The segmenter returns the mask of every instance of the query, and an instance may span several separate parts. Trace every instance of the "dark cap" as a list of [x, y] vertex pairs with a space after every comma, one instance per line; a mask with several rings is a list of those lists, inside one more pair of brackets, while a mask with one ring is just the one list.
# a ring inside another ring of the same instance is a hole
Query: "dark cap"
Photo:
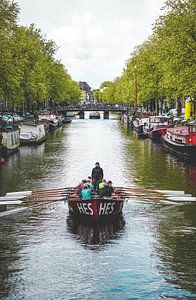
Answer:
[[95, 165], [99, 165], [99, 162], [96, 162]]

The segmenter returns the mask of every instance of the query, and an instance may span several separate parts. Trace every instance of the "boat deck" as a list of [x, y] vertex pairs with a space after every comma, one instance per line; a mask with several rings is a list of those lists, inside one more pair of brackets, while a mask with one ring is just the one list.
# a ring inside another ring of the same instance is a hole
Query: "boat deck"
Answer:
[[185, 136], [189, 134], [188, 129], [188, 127], [186, 126], [179, 126], [177, 127], [167, 128], [167, 132], [178, 135]]

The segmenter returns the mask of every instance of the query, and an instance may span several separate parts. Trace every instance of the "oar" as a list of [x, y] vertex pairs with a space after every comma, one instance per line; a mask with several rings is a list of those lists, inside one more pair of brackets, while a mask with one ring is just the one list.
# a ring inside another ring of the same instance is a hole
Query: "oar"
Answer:
[[169, 195], [167, 194], [171, 195], [169, 194], [176, 194], [174, 195], [179, 194], [184, 194], [184, 191], [180, 190], [182, 191], [172, 190], [156, 190], [154, 191], [159, 193]]
[[59, 197], [62, 198], [67, 198], [65, 196], [59, 195], [39, 195], [41, 196], [35, 195], [29, 195], [31, 196], [27, 196], [22, 199], [36, 199], [47, 198], [45, 197], [50, 198], [51, 198], [51, 199]]
[[38, 193], [41, 192], [54, 192], [59, 191], [59, 192], [63, 191], [61, 192], [65, 191], [69, 190], [67, 191], [74, 189], [74, 187], [68, 187], [66, 188], [57, 188], [49, 189], [35, 190], [34, 192]]
[[163, 196], [168, 197], [178, 197], [182, 198], [185, 197], [189, 197], [193, 198], [192, 194], [166, 194]]
[[49, 195], [48, 196], [52, 195], [50, 196], [57, 195], [66, 195], [64, 196], [72, 194], [77, 194], [77, 190], [71, 190], [69, 191], [59, 192], [59, 191], [43, 192], [34, 192], [33, 191], [32, 196], [44, 196], [47, 195], [45, 196]]
[[22, 201], [20, 200], [15, 200], [17, 201], [11, 200], [9, 201], [2, 201], [1, 200], [0, 205], [17, 205], [22, 204]]
[[169, 195], [183, 195], [184, 193], [184, 191], [180, 190], [181, 191], [173, 190], [161, 190], [145, 189], [141, 189], [129, 187], [116, 187], [117, 192], [120, 191], [128, 191], [132, 192], [132, 191], [151, 193]]
[[68, 189], [61, 189], [57, 190], [59, 189], [55, 190], [57, 189], [49, 190], [36, 190], [32, 192], [37, 194], [41, 193], [51, 193], [60, 192], [58, 193], [63, 192], [68, 192], [73, 191], [78, 189], [70, 188]]
[[139, 192], [141, 193], [129, 192], [125, 191], [127, 192], [115, 193], [118, 195], [129, 195], [142, 196], [140, 197], [145, 196], [149, 196], [150, 198], [150, 196], [154, 197], [158, 197], [163, 195], [162, 194], [154, 193], [143, 193]]
[[179, 202], [177, 201], [184, 202], [196, 202], [196, 197], [187, 197], [189, 196], [185, 197], [187, 196], [183, 197], [177, 197], [179, 196], [175, 197], [168, 197], [167, 199], [171, 201], [175, 201]]
[[0, 197], [0, 201], [6, 201], [6, 200], [10, 201], [14, 200], [12, 201], [19, 200], [20, 200], [24, 198], [24, 196], [2, 196], [4, 197]]
[[31, 203], [29, 204], [38, 203], [48, 203], [61, 201], [65, 201], [65, 199], [61, 199], [58, 198], [54, 199], [42, 199], [31, 201], [27, 201], [23, 202], [26, 204]]
[[6, 196], [23, 196], [30, 195], [34, 193], [46, 193], [61, 192], [73, 190], [73, 188], [71, 187], [67, 188], [60, 188], [54, 189], [56, 188], [52, 189], [40, 190], [31, 191], [27, 191], [11, 192], [7, 193]]
[[160, 204], [167, 205], [182, 205], [183, 203], [176, 202], [172, 201], [164, 200], [160, 200]]
[[21, 207], [23, 208], [18, 208], [10, 210], [4, 211], [5, 212], [0, 212], [0, 217], [4, 217], [9, 215], [16, 214], [28, 209], [28, 207]]
[[125, 190], [131, 191], [146, 192], [152, 192], [150, 193], [155, 192], [156, 194], [156, 191], [152, 189], [139, 188], [135, 187], [114, 187], [114, 189], [118, 191], [122, 190], [127, 191]]
[[7, 196], [22, 196], [31, 195], [32, 193], [32, 191], [22, 191], [18, 192], [10, 192], [5, 195]]
[[63, 201], [67, 200], [63, 197], [43, 197], [41, 198], [27, 198], [22, 201], [25, 203], [29, 203], [40, 202], [44, 200], [45, 201]]
[[155, 194], [138, 194], [130, 193], [126, 193], [122, 195], [125, 197], [130, 198], [148, 198], [155, 199], [159, 199], [163, 197], [163, 195]]
[[[65, 197], [71, 194], [72, 193], [42, 193], [38, 194], [33, 194], [30, 196], [35, 197], [45, 197], [50, 196], [48, 197], [57, 196], [64, 196]], [[76, 194], [75, 192], [74, 194]]]

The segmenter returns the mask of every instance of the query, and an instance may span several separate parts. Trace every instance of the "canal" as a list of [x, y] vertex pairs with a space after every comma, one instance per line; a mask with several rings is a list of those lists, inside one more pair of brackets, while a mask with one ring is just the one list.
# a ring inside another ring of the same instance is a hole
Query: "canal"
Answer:
[[[0, 299], [109, 299], [194, 299], [196, 295], [196, 205], [163, 206], [152, 203], [147, 203], [137, 200], [128, 200], [124, 207], [122, 216], [112, 223], [95, 226], [74, 221], [69, 215], [67, 205], [63, 202], [48, 204], [27, 210], [19, 214], [0, 218]], [[113, 180], [113, 185], [136, 186], [152, 188], [182, 190], [196, 195], [196, 166], [182, 162], [165, 152], [161, 144], [153, 143], [149, 140], [139, 140], [132, 132], [128, 132], [118, 120], [75, 120], [68, 126], [60, 128], [51, 134], [45, 143], [37, 147], [21, 147], [19, 152], [12, 156], [0, 170], [0, 196], [9, 191], [15, 191], [73, 186], [90, 174], [95, 162], [99, 161], [104, 170], [104, 178]]]

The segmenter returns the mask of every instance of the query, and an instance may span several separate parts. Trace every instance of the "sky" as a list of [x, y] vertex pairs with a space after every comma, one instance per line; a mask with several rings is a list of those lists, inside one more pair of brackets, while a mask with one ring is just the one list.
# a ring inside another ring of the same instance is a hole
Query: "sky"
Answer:
[[56, 57], [67, 69], [73, 80], [80, 81], [85, 81], [93, 88], [98, 88], [102, 82], [107, 80], [111, 81], [120, 76], [127, 61], [133, 51], [135, 46], [142, 44], [151, 35], [153, 26], [157, 18], [162, 14], [161, 9], [164, 5], [164, 0], [67, 0], [15, 0], [18, 4], [20, 8], [19, 23], [23, 25], [28, 26], [33, 23], [40, 29], [47, 39], [51, 39], [58, 45], [58, 52]]

